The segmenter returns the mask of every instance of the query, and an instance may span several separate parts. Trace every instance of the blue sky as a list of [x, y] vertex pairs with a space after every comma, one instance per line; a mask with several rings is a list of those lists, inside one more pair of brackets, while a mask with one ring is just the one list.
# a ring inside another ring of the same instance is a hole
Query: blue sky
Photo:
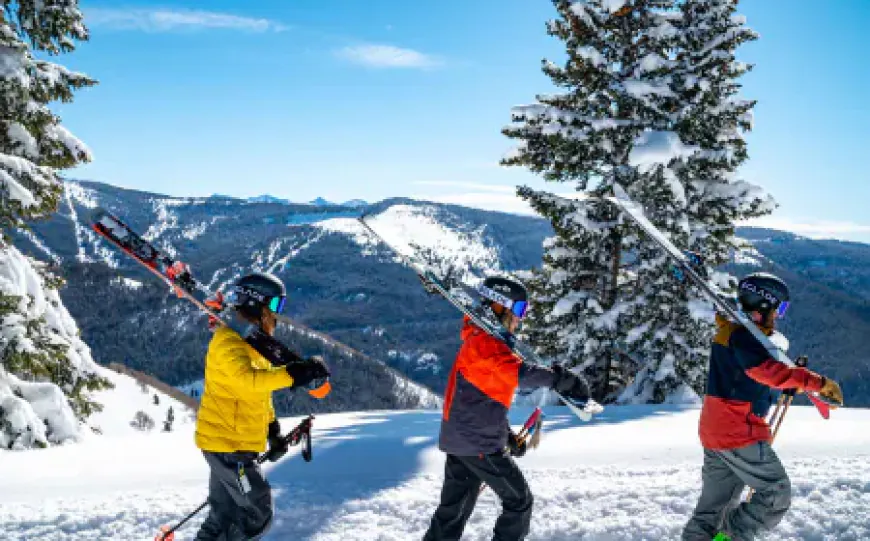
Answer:
[[[302, 202], [320, 196], [336, 200], [407, 195], [514, 211], [522, 209], [512, 194], [515, 184], [545, 185], [528, 173], [496, 166], [512, 143], [500, 134], [512, 105], [532, 102], [536, 93], [548, 91], [550, 82], [539, 72], [540, 59], [560, 57], [561, 45], [546, 35], [543, 23], [555, 13], [550, 0], [332, 0], [283, 0], [140, 3], [82, 0], [92, 39], [62, 61], [99, 79], [100, 86], [80, 92], [75, 103], [60, 107], [65, 124], [94, 150], [95, 160], [72, 175], [172, 195], [224, 194], [245, 196], [268, 193]], [[743, 176], [771, 191], [782, 207], [763, 223], [808, 234], [870, 241], [870, 174], [866, 159], [870, 153], [870, 71], [862, 66], [870, 52], [870, 36], [863, 28], [870, 19], [870, 1], [839, 0], [822, 4], [807, 0], [741, 1], [741, 9], [762, 39], [743, 48], [741, 58], [757, 66], [745, 79], [745, 97], [758, 99], [755, 129], [749, 137], [750, 161]]]

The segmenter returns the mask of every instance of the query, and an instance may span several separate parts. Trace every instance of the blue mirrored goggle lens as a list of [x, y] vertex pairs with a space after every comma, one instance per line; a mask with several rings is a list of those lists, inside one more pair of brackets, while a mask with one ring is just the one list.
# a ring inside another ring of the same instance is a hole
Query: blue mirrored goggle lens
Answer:
[[527, 312], [528, 308], [528, 301], [515, 301], [512, 306], [511, 310], [514, 315], [519, 318], [524, 318]]
[[783, 301], [778, 305], [777, 310], [777, 317], [782, 319], [785, 315], [787, 311], [790, 304], [789, 301]]
[[286, 297], [282, 296], [277, 297], [273, 297], [269, 303], [269, 307], [271, 311], [278, 314], [282, 314], [286, 303]]

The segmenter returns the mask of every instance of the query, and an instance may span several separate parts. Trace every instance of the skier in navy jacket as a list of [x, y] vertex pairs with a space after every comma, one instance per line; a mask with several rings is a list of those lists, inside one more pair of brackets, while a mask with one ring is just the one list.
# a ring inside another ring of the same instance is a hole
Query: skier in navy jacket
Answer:
[[[776, 361], [745, 327], [717, 315], [718, 330], [712, 344], [707, 389], [700, 418], [699, 433], [704, 452], [702, 492], [692, 517], [683, 531], [682, 541], [710, 541], [715, 535], [717, 540], [752, 541], [760, 530], [773, 528], [782, 520], [791, 503], [791, 485], [786, 471], [770, 444], [771, 432], [765, 418], [779, 390], [796, 389], [818, 392], [835, 402], [842, 404], [842, 393], [836, 382], [803, 368], [793, 368]], [[754, 273], [742, 279], [737, 287], [740, 306], [766, 335], [772, 335], [777, 318], [784, 316], [789, 303], [789, 290], [781, 279], [766, 273]], [[747, 485], [756, 490], [752, 500], [738, 504], [738, 499]]]

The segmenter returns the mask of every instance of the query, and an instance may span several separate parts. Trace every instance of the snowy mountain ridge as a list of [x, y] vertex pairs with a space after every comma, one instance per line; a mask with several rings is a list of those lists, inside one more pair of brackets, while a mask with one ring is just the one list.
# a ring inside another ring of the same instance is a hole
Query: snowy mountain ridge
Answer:
[[[290, 290], [289, 316], [311, 328], [323, 332], [388, 365], [414, 381], [440, 392], [458, 345], [458, 315], [448, 304], [426, 296], [413, 273], [403, 267], [395, 254], [373, 240], [355, 219], [365, 211], [373, 228], [403, 252], [415, 245], [481, 277], [497, 270], [520, 272], [540, 264], [542, 240], [553, 233], [545, 221], [535, 218], [406, 199], [391, 199], [360, 209], [255, 203], [228, 198], [174, 198], [88, 182], [71, 182], [66, 204], [54, 219], [35, 224], [30, 235], [19, 238], [20, 245], [45, 260], [62, 261], [70, 285], [61, 292], [99, 358], [123, 363], [150, 372], [176, 386], [201, 379], [201, 346], [207, 338], [199, 332], [202, 322], [171, 298], [165, 298], [165, 290], [103, 243], [87, 235], [89, 209], [97, 205], [110, 209], [141, 231], [151, 231], [155, 242], [190, 263], [196, 276], [213, 288], [221, 287], [249, 269], [269, 270], [284, 279]], [[864, 316], [860, 298], [870, 298], [870, 246], [804, 239], [786, 233], [748, 228], [738, 231], [751, 245], [735, 253], [734, 262], [725, 269], [736, 274], [763, 269], [780, 273], [797, 289], [800, 299], [791, 310], [783, 332], [792, 337], [794, 354], [808, 353], [817, 369], [840, 379], [857, 404], [870, 404], [869, 344], [855, 339], [870, 332], [870, 314]], [[119, 276], [145, 284], [143, 290], [114, 289], [128, 281], [110, 285], [114, 303], [129, 297], [130, 309], [117, 308], [119, 328], [111, 330], [91, 315], [97, 298], [107, 294], [106, 284]], [[172, 346], [148, 356], [151, 327], [156, 336], [169, 336]], [[829, 326], [836, 336], [823, 342], [812, 338], [819, 326]], [[140, 310], [134, 299], [144, 299], [149, 309], [135, 318], [129, 310]], [[846, 286], [851, 293], [842, 300], [840, 290]], [[115, 332], [124, 338], [110, 339]]]

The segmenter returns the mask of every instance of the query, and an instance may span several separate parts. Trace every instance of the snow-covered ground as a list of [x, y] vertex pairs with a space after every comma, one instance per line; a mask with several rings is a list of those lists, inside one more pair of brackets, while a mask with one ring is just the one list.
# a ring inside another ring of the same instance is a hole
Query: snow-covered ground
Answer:
[[[696, 435], [698, 410], [690, 407], [627, 406], [610, 408], [591, 424], [582, 424], [561, 408], [548, 409], [542, 446], [520, 460], [536, 497], [530, 540], [655, 541], [676, 539], [698, 496], [701, 454]], [[81, 444], [30, 452], [0, 452], [0, 538], [54, 540], [84, 539], [151, 540], [159, 525], [177, 520], [205, 498], [207, 468], [193, 444], [191, 424], [173, 433], [108, 435], [88, 439]], [[270, 539], [405, 541], [421, 538], [438, 500], [444, 456], [436, 449], [439, 415], [436, 411], [351, 413], [319, 416], [315, 421], [314, 461], [307, 464], [294, 454], [267, 469], [276, 494], [277, 517]], [[870, 538], [870, 410], [840, 410], [825, 422], [810, 408], [796, 407], [788, 414], [777, 446], [792, 476], [795, 503], [787, 518], [767, 540], [858, 541]], [[490, 492], [484, 492], [469, 523], [464, 540], [488, 540], [500, 505]], [[519, 425], [531, 409], [517, 407], [512, 420]], [[192, 539], [198, 522], [180, 531], [178, 539]], [[284, 429], [292, 427], [298, 419], [283, 419]]]
[[[445, 224], [445, 222], [461, 222], [461, 219], [449, 220], [447, 215], [450, 211], [430, 205], [393, 205], [382, 212], [367, 218], [369, 225], [391, 246], [402, 254], [408, 256], [417, 256], [420, 249], [430, 251], [449, 264], [460, 268], [465, 267], [492, 269], [498, 268], [499, 263], [498, 249], [487, 244], [485, 237], [485, 228], [461, 230]], [[318, 227], [329, 232], [347, 235], [364, 248], [377, 244], [376, 239], [354, 218], [335, 218], [316, 223]], [[363, 254], [369, 253], [364, 249]]]
[[[97, 367], [98, 373], [111, 381], [114, 387], [108, 390], [92, 393], [96, 401], [103, 406], [103, 410], [90, 416], [86, 424], [93, 429], [97, 429], [99, 434], [87, 429], [82, 430], [82, 437], [87, 440], [95, 439], [98, 446], [107, 440], [124, 440], [127, 436], [140, 436], [141, 432], [130, 425], [137, 412], [143, 412], [155, 422], [154, 430], [146, 432], [152, 435], [163, 430], [163, 423], [167, 418], [169, 409], [172, 408], [174, 417], [173, 428], [190, 435], [195, 422], [195, 413], [183, 404], [150, 386], [141, 384], [131, 377], [103, 367]], [[14, 455], [4, 454], [0, 458], [4, 462]], [[156, 394], [157, 402], [153, 401]]]

